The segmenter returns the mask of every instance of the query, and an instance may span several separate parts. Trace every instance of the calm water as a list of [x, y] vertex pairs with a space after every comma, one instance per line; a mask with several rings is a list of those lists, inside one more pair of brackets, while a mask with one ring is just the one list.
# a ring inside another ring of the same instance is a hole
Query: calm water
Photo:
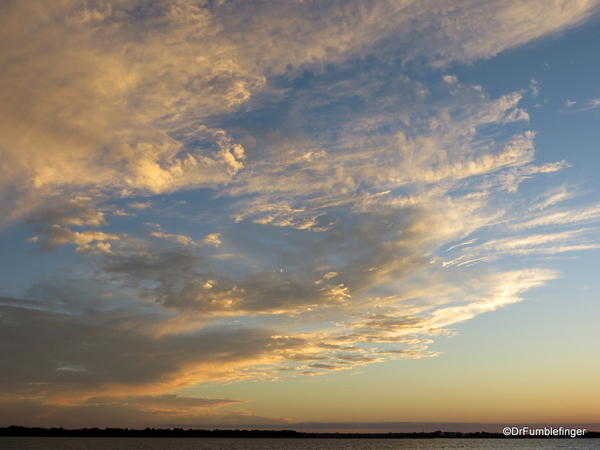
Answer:
[[562, 439], [554, 440], [534, 439], [514, 440], [476, 439], [416, 440], [408, 439], [396, 440], [338, 439], [226, 439], [212, 438], [208, 439], [196, 438], [191, 439], [121, 438], [40, 438], [18, 437], [0, 437], [0, 450], [7, 450], [456, 450], [550, 449], [570, 449], [583, 450], [600, 449], [600, 439]]

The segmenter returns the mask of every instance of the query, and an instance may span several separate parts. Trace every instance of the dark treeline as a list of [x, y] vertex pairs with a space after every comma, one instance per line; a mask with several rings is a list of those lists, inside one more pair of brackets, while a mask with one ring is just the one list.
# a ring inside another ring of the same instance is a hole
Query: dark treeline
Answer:
[[[300, 432], [292, 430], [244, 430], [216, 429], [212, 430], [200, 429], [189, 429], [175, 428], [171, 429], [155, 428], [148, 428], [141, 430], [123, 428], [108, 428], [104, 429], [94, 428], [75, 429], [30, 427], [16, 426], [0, 428], [0, 436], [47, 437], [137, 437], [160, 438], [293, 438], [308, 439], [312, 438], [377, 439], [423, 439], [446, 438], [497, 438], [510, 439], [531, 438], [527, 436], [505, 436], [501, 433], [477, 432], [466, 433], [437, 431], [424, 433], [328, 433]], [[587, 432], [583, 438], [600, 438], [600, 432]], [[537, 436], [534, 438], [568, 438], [568, 436]]]

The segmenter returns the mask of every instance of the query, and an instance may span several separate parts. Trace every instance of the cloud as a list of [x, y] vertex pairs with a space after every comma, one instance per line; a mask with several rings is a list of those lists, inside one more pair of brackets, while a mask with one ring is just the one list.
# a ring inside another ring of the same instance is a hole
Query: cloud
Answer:
[[458, 78], [454, 75], [445, 75], [447, 76], [443, 76], [442, 78], [445, 83], [452, 84], [458, 83]]
[[128, 205], [129, 207], [134, 209], [141, 210], [149, 208], [152, 206], [152, 202], [148, 201], [149, 202], [135, 202], [131, 203]]
[[[434, 338], [453, 335], [449, 326], [522, 300], [528, 291], [558, 277], [535, 258], [596, 247], [591, 226], [600, 216], [597, 205], [570, 208], [560, 203], [576, 194], [558, 188], [529, 201], [524, 181], [567, 168], [565, 161], [535, 165], [535, 132], [530, 130], [519, 91], [493, 98], [481, 86], [464, 84], [455, 74], [422, 82], [414, 74], [458, 62], [469, 63], [579, 24], [595, 11], [598, 1], [556, 1], [542, 6], [536, 1], [477, 2], [315, 1], [140, 2], [136, 0], [47, 3], [35, 0], [0, 6], [0, 53], [9, 64], [2, 65], [0, 103], [1, 201], [3, 224], [23, 222], [34, 230], [38, 251], [74, 245], [78, 258], [69, 268], [35, 279], [21, 297], [0, 299], [2, 320], [0, 358], [12, 363], [0, 375], [0, 406], [32, 415], [74, 421], [135, 414], [142, 421], [169, 423], [286, 421], [213, 410], [242, 400], [182, 397], [172, 392], [204, 382], [319, 375], [396, 358], [434, 357], [440, 353], [428, 349]], [[531, 266], [511, 271], [493, 264], [499, 259], [524, 257], [532, 258]], [[136, 223], [137, 214], [163, 226]], [[526, 236], [525, 229], [553, 227]], [[169, 211], [151, 207], [170, 201]]]
[[5, 222], [15, 221], [43, 206], [47, 198], [68, 198], [74, 190], [85, 195], [95, 189], [115, 195], [152, 194], [202, 187], [214, 188], [228, 181], [245, 166], [246, 151], [225, 128], [208, 125], [210, 117], [239, 110], [259, 93], [273, 92], [267, 78], [307, 67], [316, 68], [370, 54], [385, 58], [394, 53], [404, 60], [424, 59], [435, 66], [490, 57], [508, 48], [579, 24], [596, 10], [596, 0], [558, 1], [541, 9], [536, 1], [511, 1], [493, 5], [464, 0], [449, 7], [445, 2], [407, 3], [382, 1], [366, 4], [357, 0], [343, 3], [258, 1], [199, 4], [184, 0], [151, 3], [125, 0], [116, 3], [100, 0], [88, 5], [59, 2], [49, 6], [38, 1], [10, 3], [2, 15], [2, 57], [10, 62], [0, 74], [3, 87], [1, 141], [3, 178], [0, 193]]
[[284, 274], [265, 271], [238, 280], [203, 269], [203, 258], [182, 249], [161, 250], [122, 250], [118, 253], [114, 252], [98, 261], [98, 267], [104, 276], [140, 290], [142, 298], [150, 299], [168, 308], [205, 316], [241, 316], [247, 314], [294, 314], [320, 305], [324, 306], [341, 302], [348, 296], [342, 287], [334, 285], [321, 285], [317, 286], [313, 283], [304, 283], [299, 279], [291, 278]]
[[[148, 5], [140, 9], [147, 20], [134, 20], [136, 5], [131, 2], [122, 2], [114, 7], [107, 2], [98, 2], [95, 14], [64, 2], [49, 8], [30, 8], [19, 2], [4, 16], [6, 23], [19, 23], [18, 27], [10, 26], [11, 38], [21, 41], [19, 52], [5, 45], [2, 51], [5, 57], [21, 59], [20, 65], [3, 72], [2, 80], [12, 86], [18, 94], [2, 99], [9, 116], [4, 126], [2, 143], [7, 168], [3, 186], [13, 192], [21, 192], [29, 203], [24, 205], [25, 198], [13, 200], [12, 213], [16, 214], [38, 207], [46, 197], [68, 194], [71, 189], [86, 190], [97, 188], [110, 192], [158, 193], [192, 186], [213, 185], [226, 180], [242, 166], [244, 151], [221, 129], [209, 128], [187, 117], [193, 109], [200, 117], [237, 105], [237, 94], [246, 95], [246, 85], [260, 85], [262, 78], [238, 73], [227, 67], [229, 59], [209, 56], [205, 60], [199, 59], [190, 42], [195, 31], [200, 39], [207, 14], [184, 13], [174, 4], [165, 10]], [[167, 49], [156, 30], [165, 26], [172, 29], [175, 45]], [[43, 33], [35, 28], [40, 21], [47, 23]]]
[[257, 416], [242, 410], [226, 411], [219, 409], [224, 406], [229, 406], [244, 403], [238, 400], [225, 398], [205, 398], [168, 394], [166, 395], [110, 397], [99, 397], [62, 404], [46, 403], [34, 400], [20, 401], [10, 396], [0, 396], [0, 417], [11, 417], [12, 422], [2, 422], [7, 426], [13, 423], [19, 423], [25, 426], [43, 426], [50, 427], [57, 423], [68, 423], [73, 428], [85, 428], [92, 424], [100, 428], [114, 427], [122, 428], [126, 427], [141, 429], [148, 427], [211, 428], [227, 425], [249, 426], [254, 424], [284, 425], [290, 423], [284, 419]]
[[445, 267], [456, 265], [459, 266], [487, 261], [492, 261], [498, 258], [514, 255], [556, 255], [567, 252], [573, 252], [585, 250], [596, 249], [600, 247], [591, 236], [596, 232], [592, 229], [581, 229], [556, 233], [539, 234], [515, 236], [494, 240], [463, 248], [460, 255], [454, 259], [441, 263]]
[[539, 90], [538, 86], [539, 82], [533, 78], [531, 78], [530, 83], [530, 89], [533, 96], [536, 97], [539, 95]]
[[537, 202], [533, 204], [530, 208], [532, 210], [541, 210], [559, 203], [570, 199], [575, 197], [575, 192], [567, 190], [566, 186], [559, 186], [561, 187], [554, 188], [545, 193], [539, 197]]
[[79, 232], [57, 225], [53, 225], [45, 229], [38, 229], [39, 235], [33, 238], [32, 241], [38, 243], [40, 249], [46, 251], [53, 250], [62, 245], [71, 243], [76, 245], [76, 252], [86, 253], [87, 252], [96, 252], [111, 253], [111, 245], [109, 241], [117, 241], [121, 239], [118, 235], [89, 230]]
[[166, 233], [162, 231], [152, 231], [148, 233], [154, 237], [167, 240], [178, 243], [184, 246], [199, 246], [199, 244], [193, 241], [191, 237], [183, 235], [179, 235]]
[[[250, 144], [244, 170], [220, 194], [230, 199], [229, 207], [213, 218], [210, 227], [219, 231], [191, 236], [167, 233], [159, 226], [144, 236], [118, 235], [83, 228], [105, 225], [92, 211], [102, 211], [102, 200], [86, 200], [45, 210], [30, 219], [38, 233], [37, 240], [43, 250], [74, 242], [90, 259], [90, 272], [77, 275], [83, 279], [93, 276], [101, 289], [116, 294], [115, 301], [75, 309], [80, 317], [54, 306], [18, 309], [10, 312], [50, 326], [53, 319], [79, 325], [80, 336], [56, 335], [55, 341], [96, 343], [98, 359], [89, 358], [68, 345], [29, 358], [39, 358], [37, 373], [47, 373], [45, 396], [59, 399], [169, 392], [207, 380], [277, 377], [281, 373], [314, 375], [374, 363], [385, 359], [429, 357], [439, 354], [428, 349], [432, 336], [451, 334], [445, 327], [520, 300], [523, 292], [556, 277], [540, 269], [511, 272], [498, 278], [465, 269], [478, 260], [488, 260], [503, 251], [507, 255], [522, 254], [526, 247], [508, 239], [467, 239], [471, 234], [514, 219], [509, 210], [497, 207], [498, 202], [513, 200], [522, 180], [560, 169], [562, 164], [533, 167], [535, 133], [527, 131], [500, 141], [480, 130], [527, 122], [527, 114], [517, 106], [521, 97], [516, 93], [493, 99], [480, 89], [456, 81], [439, 83], [439, 98], [406, 105], [386, 91], [374, 97], [388, 105], [383, 112], [377, 108], [320, 123], [338, 132], [334, 144], [327, 135], [306, 133], [300, 138], [288, 131], [270, 137], [262, 155]], [[464, 268], [460, 275], [438, 271], [442, 264], [431, 264], [442, 247], [465, 253], [444, 265]], [[583, 249], [579, 234], [527, 242], [541, 254], [555, 242], [568, 242], [571, 249]], [[330, 102], [319, 103], [328, 107], [359, 85], [367, 98], [379, 89], [374, 81], [349, 82]], [[423, 85], [403, 76], [393, 87], [418, 98]], [[291, 110], [311, 111], [316, 105], [304, 96]], [[120, 370], [98, 366], [105, 357], [122, 366]], [[236, 258], [218, 259], [223, 244]], [[20, 373], [15, 379], [30, 380], [33, 374]], [[396, 115], [404, 115], [404, 121], [393, 126]], [[459, 238], [472, 244], [452, 245]], [[332, 88], [326, 81], [316, 90]], [[60, 299], [60, 288], [49, 292]], [[115, 244], [101, 252], [100, 245]], [[253, 366], [270, 367], [257, 372]], [[282, 366], [296, 370], [280, 372]], [[527, 216], [514, 225], [527, 223]], [[31, 290], [36, 296], [44, 289]]]
[[554, 208], [543, 213], [536, 214], [526, 220], [518, 222], [513, 225], [515, 229], [525, 229], [544, 226], [563, 225], [595, 222], [600, 215], [600, 206], [596, 205], [593, 205], [575, 209]]
[[[558, 275], [539, 267], [511, 271], [476, 268], [474, 263], [499, 257], [583, 249], [586, 231], [525, 238], [509, 234], [553, 212], [560, 199], [548, 193], [523, 215], [505, 205], [525, 202], [517, 188], [523, 180], [561, 169], [564, 163], [533, 166], [535, 133], [526, 130], [501, 140], [493, 130], [526, 123], [528, 114], [519, 107], [520, 94], [510, 94], [494, 99], [478, 87], [440, 81], [435, 100], [422, 93], [423, 84], [402, 76], [392, 87], [417, 100], [407, 105], [372, 81], [358, 78], [341, 87], [324, 80], [315, 81], [317, 91], [332, 89], [338, 93], [327, 101], [305, 97], [289, 104], [290, 111], [303, 116], [320, 107], [332, 108], [358, 86], [366, 98], [374, 98], [388, 106], [321, 120], [317, 132], [286, 130], [264, 137], [265, 143], [246, 144], [244, 166], [218, 194], [225, 207], [218, 210], [202, 228], [190, 236], [168, 233], [159, 226], [139, 235], [98, 231], [97, 227], [106, 226], [109, 208], [104, 197], [82, 197], [29, 215], [40, 249], [49, 250], [71, 243], [86, 260], [67, 283], [40, 282], [28, 292], [32, 301], [5, 302], [3, 340], [18, 343], [11, 349], [20, 355], [1, 379], [7, 394], [16, 393], [29, 401], [43, 397], [47, 403], [81, 405], [93, 398], [99, 408], [107, 403], [148, 413], [141, 401], [109, 399], [165, 394], [203, 382], [323, 374], [393, 359], [432, 357], [440, 354], [428, 348], [435, 337], [452, 335], [449, 326], [521, 300], [529, 289], [543, 285]], [[25, 339], [26, 325], [37, 331]], [[86, 286], [82, 295], [74, 286]], [[505, 223], [506, 230], [492, 230]], [[240, 125], [236, 133], [248, 132]]]
[[548, 281], [554, 279], [557, 275], [553, 271], [541, 269], [529, 269], [518, 271], [506, 272], [498, 274], [490, 274], [485, 277], [483, 283], [478, 280], [473, 282], [470, 287], [474, 290], [474, 295], [469, 296], [470, 302], [462, 306], [451, 306], [437, 309], [431, 313], [430, 323], [432, 327], [443, 327], [470, 319], [480, 314], [493, 311], [499, 308], [522, 300], [519, 294], [533, 288], [544, 285]]
[[97, 208], [97, 200], [91, 197], [83, 197], [78, 196], [55, 206], [43, 208], [27, 219], [27, 223], [36, 224], [47, 224], [49, 223], [62, 226], [82, 226], [96, 227], [107, 224], [103, 211]]
[[[99, 315], [77, 315], [9, 306], [2, 306], [3, 340], [13, 342], [12, 350], [16, 356], [5, 354], [1, 357], [11, 359], [10, 368], [1, 374], [4, 394], [43, 395], [51, 402], [64, 402], [84, 400], [96, 396], [109, 396], [144, 395], [149, 393], [166, 392], [204, 380], [238, 378], [242, 376], [235, 368], [245, 365], [277, 359], [274, 353], [300, 349], [306, 344], [302, 339], [274, 337], [264, 330], [221, 329], [186, 335], [153, 337], [136, 329], [136, 317], [120, 317], [109, 314]], [[36, 334], [28, 333], [32, 327], [36, 330]], [[65, 370], [67, 366], [78, 370]]]
[[569, 108], [568, 112], [573, 113], [587, 111], [594, 109], [600, 106], [600, 98], [595, 98], [597, 99], [590, 99], [585, 102], [585, 106], [582, 106], [578, 108], [571, 108], [578, 102], [566, 100], [565, 107]]
[[221, 233], [211, 233], [204, 238], [203, 243], [212, 245], [216, 247], [217, 247], [222, 243], [220, 240]]
[[[287, 135], [264, 144], [275, 157], [248, 163], [248, 172], [240, 173], [236, 182], [225, 190], [232, 196], [245, 196], [237, 205], [235, 217], [238, 221], [248, 218], [259, 224], [285, 226], [323, 232], [333, 227], [337, 218], [328, 216], [328, 211], [351, 206], [355, 210], [373, 211], [372, 205], [399, 203], [399, 195], [380, 197], [378, 193], [394, 189], [404, 189], [406, 206], [423, 203], [419, 198], [410, 199], [412, 192], [428, 192], [435, 185], [437, 197], [482, 175], [504, 177], [501, 183], [512, 188], [534, 173], [550, 170], [546, 168], [521, 168], [533, 160], [533, 131], [515, 135], [505, 143], [495, 142], [478, 134], [479, 129], [506, 123], [526, 121], [529, 117], [518, 105], [521, 96], [515, 93], [493, 100], [479, 89], [461, 84], [443, 87], [445, 95], [440, 101], [419, 100], [400, 102], [398, 97], [417, 98], [424, 85], [404, 77], [394, 81], [393, 91], [402, 95], [381, 92], [377, 82], [359, 79], [358, 84], [350, 83], [344, 87], [344, 93], [362, 91], [366, 99], [373, 97], [386, 104], [386, 108], [366, 106], [362, 102], [346, 107], [357, 111], [339, 124], [325, 117], [319, 122], [327, 127], [323, 132], [338, 129], [334, 146], [322, 137], [315, 142], [305, 137], [299, 140]], [[313, 89], [299, 100], [297, 115], [312, 116], [312, 95], [322, 98], [316, 81]], [[319, 106], [334, 108], [339, 99], [334, 95], [329, 105], [315, 99]], [[340, 122], [339, 114], [330, 114]], [[518, 172], [501, 171], [511, 168]]]
[[[231, 399], [219, 399], [201, 398], [170, 394], [164, 394], [166, 395], [154, 396], [128, 397], [116, 399], [127, 405], [133, 405], [141, 409], [145, 409], [153, 411], [165, 411], [169, 412], [180, 413], [199, 410], [212, 407], [239, 402]], [[110, 401], [114, 399], [102, 399], [105, 401]]]
[[597, 107], [600, 106], [600, 98], [595, 98], [597, 99], [592, 99], [588, 100], [588, 105], [587, 109], [592, 109]]

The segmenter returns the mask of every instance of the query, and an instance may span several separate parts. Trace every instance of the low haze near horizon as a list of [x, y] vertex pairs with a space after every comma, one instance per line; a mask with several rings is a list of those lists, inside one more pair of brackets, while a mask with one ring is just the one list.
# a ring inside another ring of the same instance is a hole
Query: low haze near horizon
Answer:
[[384, 427], [388, 422], [569, 424], [598, 422], [600, 357], [599, 305], [600, 137], [600, 0], [312, 1], [13, 0], [0, 5], [0, 153], [0, 264], [0, 426], [127, 427], [267, 426], [293, 428], [295, 424], [354, 423], [359, 429]]

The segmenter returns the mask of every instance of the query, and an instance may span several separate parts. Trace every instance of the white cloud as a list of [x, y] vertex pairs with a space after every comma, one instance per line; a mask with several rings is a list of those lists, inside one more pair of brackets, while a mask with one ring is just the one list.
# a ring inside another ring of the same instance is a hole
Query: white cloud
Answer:
[[530, 89], [532, 93], [533, 96], [536, 97], [539, 95], [539, 91], [538, 84], [540, 83], [533, 78], [531, 78], [530, 83]]
[[530, 208], [530, 210], [541, 210], [559, 203], [570, 199], [575, 197], [575, 192], [570, 191], [569, 192], [565, 186], [559, 186], [561, 187], [554, 188], [545, 193], [537, 199], [537, 200]]
[[[588, 111], [592, 109], [594, 109], [600, 106], [600, 98], [596, 98], [594, 99], [590, 99], [586, 101], [585, 105], [575, 109], [569, 109], [569, 112], [576, 113], [574, 112], [579, 112]], [[567, 100], [566, 104], [565, 104], [567, 108], [570, 108], [576, 104], [578, 102], [572, 102]]]
[[458, 83], [458, 79], [456, 76], [452, 75], [445, 75], [447, 76], [443, 76], [442, 78], [445, 83], [451, 84]]
[[478, 262], [492, 261], [500, 257], [505, 257], [509, 255], [556, 255], [567, 252], [573, 252], [600, 248], [592, 237], [595, 231], [594, 229], [580, 229], [555, 233], [522, 235], [490, 240], [476, 245], [462, 248], [460, 256], [442, 263], [442, 267], [461, 266]]
[[571, 209], [562, 208], [562, 209], [555, 208], [546, 212], [534, 215], [526, 220], [517, 222], [512, 226], [516, 229], [524, 229], [545, 226], [562, 225], [593, 222], [600, 218], [600, 205], [593, 205], [581, 208]]
[[530, 269], [526, 270], [487, 275], [482, 281], [474, 283], [475, 294], [471, 296], [470, 302], [462, 306], [451, 306], [435, 310], [431, 315], [431, 325], [435, 327], [443, 327], [466, 320], [470, 319], [480, 314], [493, 311], [499, 308], [522, 300], [520, 295], [529, 289], [543, 285], [556, 277], [556, 272], [540, 269]]

